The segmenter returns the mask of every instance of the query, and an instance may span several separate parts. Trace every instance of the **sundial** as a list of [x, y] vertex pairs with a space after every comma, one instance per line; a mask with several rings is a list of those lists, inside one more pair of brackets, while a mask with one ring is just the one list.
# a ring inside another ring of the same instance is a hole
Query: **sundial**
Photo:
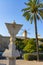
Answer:
[[14, 44], [15, 42], [16, 33], [17, 35], [22, 26], [21, 24], [17, 24], [14, 22], [12, 23], [6, 23], [7, 28], [10, 34], [10, 38], [9, 49], [6, 49], [3, 54], [3, 56], [7, 58], [8, 60], [8, 61], [7, 65], [16, 65], [16, 58], [20, 56], [20, 54], [18, 50], [16, 49], [16, 45]]
[[12, 23], [5, 23], [9, 32], [11, 37], [12, 37], [13, 40], [15, 40], [15, 38], [22, 26], [21, 24], [17, 24], [14, 22]]

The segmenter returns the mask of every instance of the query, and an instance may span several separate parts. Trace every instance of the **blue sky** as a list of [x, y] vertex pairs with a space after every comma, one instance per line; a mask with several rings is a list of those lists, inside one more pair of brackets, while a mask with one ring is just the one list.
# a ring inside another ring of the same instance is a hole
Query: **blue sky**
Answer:
[[[0, 34], [2, 34], [4, 36], [9, 36], [8, 30], [7, 29], [5, 25], [6, 21], [8, 23], [12, 23], [15, 19], [15, 22], [19, 24], [23, 24], [23, 26], [20, 31], [18, 35], [21, 36], [22, 36], [23, 31], [24, 30], [26, 29], [30, 34], [28, 34], [28, 37], [35, 37], [34, 23], [32, 24], [30, 24], [30, 21], [26, 21], [26, 19], [22, 16], [23, 12], [21, 10], [26, 7], [25, 6], [24, 2], [27, 2], [29, 0], [0, 0]], [[38, 25], [37, 23], [38, 31], [38, 35], [39, 33], [41, 38], [42, 37], [43, 39], [43, 21], [42, 19], [42, 23], [39, 21], [37, 21]], [[22, 30], [22, 29], [23, 29], [23, 30]]]

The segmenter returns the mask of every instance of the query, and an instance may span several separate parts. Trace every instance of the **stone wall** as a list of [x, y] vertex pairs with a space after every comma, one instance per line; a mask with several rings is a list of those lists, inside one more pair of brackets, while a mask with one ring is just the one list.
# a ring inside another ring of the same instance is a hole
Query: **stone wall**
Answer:
[[2, 36], [0, 34], [0, 51], [4, 51], [7, 47], [8, 49], [9, 41], [10, 37]]
[[[0, 35], [0, 51], [4, 51], [7, 47], [8, 49], [8, 46], [10, 42], [10, 37]], [[43, 38], [39, 38], [39, 41], [41, 41], [40, 45], [42, 43], [43, 45]], [[15, 38], [26, 39], [23, 37], [17, 37]], [[36, 39], [34, 38], [33, 38], [34, 40]], [[29, 39], [28, 37], [27, 39]]]

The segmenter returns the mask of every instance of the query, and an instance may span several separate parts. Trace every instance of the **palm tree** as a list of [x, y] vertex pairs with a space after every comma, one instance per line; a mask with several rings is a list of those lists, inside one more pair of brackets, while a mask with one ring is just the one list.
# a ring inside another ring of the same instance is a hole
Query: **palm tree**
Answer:
[[37, 20], [40, 20], [42, 18], [43, 20], [43, 3], [38, 3], [37, 0], [30, 0], [26, 3], [24, 4], [28, 7], [23, 9], [22, 8], [23, 14], [23, 15], [26, 19], [28, 22], [30, 19], [31, 24], [34, 20], [35, 31], [36, 39], [36, 43], [37, 55], [37, 60], [39, 60], [39, 51], [38, 46], [38, 42], [37, 29]]

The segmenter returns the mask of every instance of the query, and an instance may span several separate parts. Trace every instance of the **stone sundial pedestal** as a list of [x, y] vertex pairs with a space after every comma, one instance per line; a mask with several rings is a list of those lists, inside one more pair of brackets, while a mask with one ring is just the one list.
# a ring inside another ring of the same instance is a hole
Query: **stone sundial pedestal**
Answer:
[[16, 48], [16, 47], [14, 43], [15, 43], [15, 39], [16, 35], [19, 31], [21, 29], [22, 25], [18, 24], [17, 25], [14, 21], [14, 23], [6, 23], [6, 25], [11, 37], [10, 36], [10, 40], [9, 49], [6, 49], [4, 53], [3, 52], [3, 56], [5, 56], [8, 60], [8, 61], [7, 65], [16, 65], [16, 58], [20, 56], [19, 52]]

